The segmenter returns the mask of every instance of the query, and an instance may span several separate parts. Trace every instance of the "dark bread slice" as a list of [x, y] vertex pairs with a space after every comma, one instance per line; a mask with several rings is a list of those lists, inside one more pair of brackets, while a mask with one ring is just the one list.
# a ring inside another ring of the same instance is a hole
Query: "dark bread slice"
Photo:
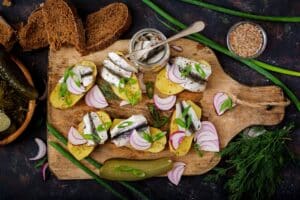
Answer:
[[16, 39], [15, 30], [8, 24], [4, 18], [0, 15], [0, 44], [4, 46], [5, 49], [9, 51], [13, 46], [16, 41]]
[[44, 22], [46, 27], [46, 30], [51, 49], [56, 50], [60, 49], [64, 45], [72, 45], [81, 53], [85, 53], [85, 34], [82, 22], [78, 16], [76, 10], [70, 2], [66, 0], [47, 0], [44, 4], [42, 9]]
[[122, 3], [112, 3], [96, 12], [89, 15], [86, 20], [86, 50], [90, 52], [100, 50], [105, 48], [112, 44], [115, 41], [130, 27], [131, 23], [131, 16], [127, 6]]
[[18, 36], [19, 42], [24, 51], [28, 51], [41, 48], [46, 47], [49, 45], [48, 40], [47, 33], [45, 29], [45, 24], [43, 20], [43, 15], [41, 7], [33, 12], [32, 13], [29, 17], [26, 25], [22, 25], [20, 29], [18, 31]]

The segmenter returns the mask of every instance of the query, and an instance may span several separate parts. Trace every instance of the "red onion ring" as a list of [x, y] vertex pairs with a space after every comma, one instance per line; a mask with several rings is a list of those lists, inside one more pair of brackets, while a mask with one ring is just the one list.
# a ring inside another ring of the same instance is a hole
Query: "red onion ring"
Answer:
[[29, 158], [29, 160], [38, 160], [42, 158], [46, 155], [46, 145], [41, 139], [37, 138], [35, 138], [35, 141], [38, 146], [38, 151], [36, 155], [37, 156], [31, 157], [33, 158]]
[[181, 77], [181, 72], [179, 71], [179, 67], [177, 65], [173, 65], [167, 64], [167, 75], [168, 79], [175, 83], [180, 84], [186, 83], [188, 79]]
[[69, 77], [66, 82], [68, 90], [69, 90], [69, 92], [73, 93], [71, 94], [79, 95], [85, 92], [85, 89], [82, 87], [78, 87], [75, 82], [71, 77]]
[[186, 135], [184, 131], [177, 131], [171, 134], [169, 139], [171, 143], [172, 146], [175, 150], [178, 149], [180, 144], [183, 140], [185, 136]]
[[87, 139], [86, 141], [77, 130], [73, 127], [71, 127], [68, 133], [68, 140], [71, 144], [76, 145], [81, 145], [87, 143]]
[[108, 106], [108, 104], [103, 94], [97, 85], [95, 85], [87, 94], [85, 97], [85, 101], [88, 106], [98, 108], [104, 108]]
[[185, 169], [185, 163], [181, 162], [176, 162], [175, 164], [174, 162], [173, 169], [167, 173], [168, 177], [168, 178], [173, 184], [177, 186], [179, 183], [181, 179], [183, 173]]
[[154, 102], [157, 108], [164, 111], [170, 110], [175, 104], [176, 102], [176, 97], [175, 95], [169, 96], [165, 98], [163, 98], [159, 97], [156, 93], [153, 98], [154, 100]]
[[221, 106], [224, 102], [226, 100], [229, 98], [228, 95], [222, 92], [218, 92], [214, 97], [214, 107], [216, 111], [216, 112], [219, 116], [223, 114], [226, 110], [221, 111]]
[[143, 138], [141, 136], [138, 132], [134, 129], [131, 134], [130, 137], [130, 144], [134, 149], [139, 150], [145, 150], [150, 148], [152, 144]]

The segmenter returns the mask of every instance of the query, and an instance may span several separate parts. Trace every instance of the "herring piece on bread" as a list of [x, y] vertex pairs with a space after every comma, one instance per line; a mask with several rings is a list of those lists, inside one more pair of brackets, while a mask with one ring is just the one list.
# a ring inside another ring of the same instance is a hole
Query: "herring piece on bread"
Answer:
[[112, 3], [96, 12], [93, 13], [87, 16], [86, 23], [86, 49], [90, 52], [100, 50], [106, 48], [119, 38], [125, 31], [127, 31], [131, 24], [131, 16], [127, 6], [122, 3]]
[[32, 12], [28, 19], [27, 24], [21, 26], [21, 27], [18, 31], [18, 35], [19, 43], [25, 52], [26, 51], [30, 51], [36, 49], [47, 47], [49, 45], [48, 40], [47, 33], [45, 29], [45, 22], [44, 24], [42, 9], [40, 8]]
[[76, 50], [82, 54], [86, 53], [85, 52], [85, 33], [81, 19], [78, 16], [76, 10], [71, 3], [67, 0], [47, 0], [44, 4], [42, 9], [43, 17], [46, 29], [48, 40], [50, 44], [50, 48], [53, 50], [58, 50], [64, 45], [70, 45], [75, 46]]
[[4, 46], [6, 50], [10, 50], [13, 46], [16, 41], [15, 32], [13, 28], [8, 24], [4, 18], [0, 15], [0, 44]]

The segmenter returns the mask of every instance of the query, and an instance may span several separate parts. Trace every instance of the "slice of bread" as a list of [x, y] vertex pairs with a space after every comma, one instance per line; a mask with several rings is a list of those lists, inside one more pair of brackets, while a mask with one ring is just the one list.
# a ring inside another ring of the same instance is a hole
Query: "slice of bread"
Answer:
[[41, 48], [46, 47], [49, 45], [48, 40], [47, 33], [45, 29], [45, 25], [43, 19], [43, 15], [41, 7], [33, 12], [32, 13], [29, 17], [26, 25], [22, 25], [20, 29], [18, 31], [18, 36], [19, 42], [24, 51], [28, 51]]
[[42, 7], [43, 17], [49, 42], [50, 44], [50, 49], [54, 50], [58, 50], [63, 45], [74, 45], [78, 52], [85, 53], [85, 34], [82, 22], [78, 16], [76, 10], [70, 2], [66, 0], [47, 0], [44, 4], [43, 9]]
[[96, 12], [89, 15], [86, 20], [86, 49], [90, 52], [100, 50], [105, 48], [112, 44], [115, 41], [130, 27], [131, 23], [131, 16], [127, 6], [122, 3], [112, 3]]
[[0, 16], [0, 44], [4, 46], [5, 49], [9, 51], [13, 46], [16, 41], [16, 37], [14, 29], [10, 26], [2, 16]]

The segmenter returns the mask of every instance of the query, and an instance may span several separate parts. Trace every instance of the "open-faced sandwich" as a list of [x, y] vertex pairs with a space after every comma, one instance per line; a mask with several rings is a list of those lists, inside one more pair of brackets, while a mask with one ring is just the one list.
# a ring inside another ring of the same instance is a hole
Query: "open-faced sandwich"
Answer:
[[155, 87], [162, 93], [168, 95], [178, 94], [184, 90], [187, 90], [193, 92], [201, 92], [205, 90], [207, 81], [212, 72], [211, 67], [207, 62], [203, 60], [197, 61], [192, 60], [182, 57], [176, 57], [171, 59], [169, 64], [164, 69], [160, 71], [156, 78]]
[[95, 83], [95, 81], [97, 74], [97, 69], [96, 65], [92, 62], [88, 61], [83, 61], [71, 67], [66, 69], [62, 78], [58, 82], [54, 89], [50, 95], [50, 102], [54, 108], [64, 109], [69, 108], [76, 104]]
[[68, 147], [69, 151], [73, 154], [76, 159], [81, 160], [88, 156], [94, 149], [98, 144], [103, 144], [107, 141], [108, 137], [108, 130], [111, 125], [111, 121], [110, 117], [106, 112], [102, 111], [96, 112], [89, 112], [83, 116], [83, 121], [79, 124], [77, 129], [73, 127], [70, 128], [68, 135]]
[[166, 132], [163, 132], [157, 128], [151, 127], [149, 125], [146, 118], [142, 115], [133, 115], [127, 119], [114, 119], [110, 131], [110, 135], [114, 144], [119, 147], [125, 146], [136, 150], [145, 151], [156, 153], [161, 152], [165, 147], [167, 141], [166, 136]]
[[125, 59], [121, 53], [109, 52], [107, 58], [103, 62], [103, 67], [101, 72], [101, 76], [104, 80], [110, 84], [114, 92], [119, 98], [128, 102], [132, 105], [135, 105], [142, 100], [142, 93], [140, 87], [136, 74], [137, 70], [129, 61]]

